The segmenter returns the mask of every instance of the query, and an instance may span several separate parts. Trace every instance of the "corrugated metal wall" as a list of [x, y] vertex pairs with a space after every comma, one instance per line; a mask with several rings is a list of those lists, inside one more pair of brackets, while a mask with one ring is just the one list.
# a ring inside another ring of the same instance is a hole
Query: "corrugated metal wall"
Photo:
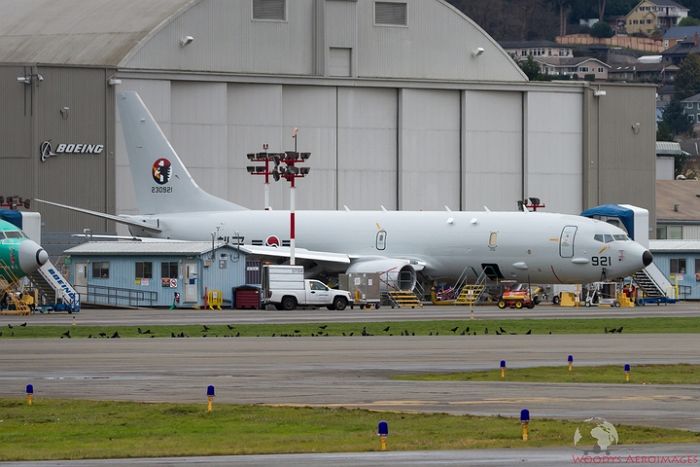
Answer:
[[464, 150], [464, 188], [463, 209], [468, 210], [481, 210], [486, 205], [493, 210], [516, 210], [516, 200], [521, 199], [523, 175], [523, 131], [522, 92], [466, 91], [463, 98], [464, 130], [463, 138]]
[[399, 96], [399, 142], [400, 146], [399, 169], [399, 209], [440, 210], [446, 205], [459, 210], [460, 202], [460, 91], [419, 90], [401, 89]]
[[[28, 67], [0, 67], [0, 100], [2, 107], [0, 114], [0, 194], [45, 199], [101, 211], [114, 211], [115, 205], [113, 93], [107, 82], [107, 69], [59, 67]], [[112, 227], [101, 221], [34, 203], [34, 208], [42, 212], [42, 222], [53, 231], [79, 231], [86, 227], [102, 232]], [[55, 152], [59, 144], [101, 144], [105, 147], [101, 154], [60, 154], [41, 162], [40, 145], [43, 141], [50, 141]], [[19, 76], [28, 76], [31, 82], [26, 84], [16, 81]]]
[[528, 123], [527, 142], [527, 169], [525, 197], [538, 197], [546, 203], [547, 211], [557, 212], [578, 213], [583, 206], [582, 182], [583, 170], [582, 158], [583, 144], [583, 115], [582, 111], [583, 99], [581, 94], [542, 92], [528, 92], [527, 97], [527, 119]]
[[[32, 157], [34, 153], [31, 149], [33, 145], [32, 140], [33, 118], [34, 112], [32, 86], [17, 82], [17, 77], [23, 77], [31, 73], [31, 68], [19, 66], [0, 66], [0, 105], [2, 109], [0, 113], [0, 195], [9, 196], [34, 197], [36, 182], [34, 171], [36, 164], [36, 159]], [[10, 177], [5, 174], [15, 174]]]

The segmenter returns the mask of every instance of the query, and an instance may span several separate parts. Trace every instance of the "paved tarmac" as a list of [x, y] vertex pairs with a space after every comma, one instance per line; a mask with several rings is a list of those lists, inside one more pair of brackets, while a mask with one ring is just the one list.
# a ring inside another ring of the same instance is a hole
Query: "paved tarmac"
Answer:
[[509, 467], [516, 465], [526, 465], [548, 467], [579, 464], [622, 464], [631, 466], [666, 465], [697, 465], [700, 451], [700, 444], [613, 446], [609, 456], [597, 455], [584, 456], [583, 453], [572, 448], [546, 449], [496, 449], [453, 451], [418, 451], [358, 453], [306, 454], [276, 455], [196, 457], [136, 459], [125, 459], [7, 463], [2, 465], [17, 467], [36, 466], [40, 467], [136, 465], [141, 466], [170, 466], [193, 465], [209, 466], [232, 465], [242, 467], [253, 467], [274, 465], [295, 466], [330, 466], [338, 467], [359, 466], [426, 466], [443, 465]]
[[530, 408], [533, 419], [547, 417], [579, 420], [600, 415], [615, 424], [627, 423], [682, 428], [700, 431], [700, 391], [693, 385], [617, 385], [595, 384], [576, 385], [496, 382], [423, 382], [390, 380], [391, 375], [398, 373], [496, 368], [502, 358], [512, 367], [564, 364], [567, 354], [574, 354], [577, 364], [632, 364], [634, 377], [634, 366], [641, 363], [700, 363], [697, 334], [641, 335], [543, 335], [519, 336], [290, 338], [84, 339], [20, 339], [3, 341], [0, 362], [0, 396], [21, 396], [25, 384], [34, 383], [36, 397], [71, 397], [147, 401], [204, 401], [204, 390], [209, 383], [217, 386], [217, 402], [339, 406], [403, 411], [517, 415], [522, 407]]
[[[427, 306], [421, 309], [394, 309], [383, 307], [378, 310], [358, 310], [330, 311], [326, 309], [285, 311], [271, 310], [234, 310], [210, 311], [187, 309], [168, 310], [164, 309], [86, 309], [73, 315], [62, 313], [37, 313], [27, 317], [7, 316], [0, 315], [0, 326], [6, 323], [28, 322], [32, 324], [55, 325], [63, 325], [71, 323], [75, 319], [78, 324], [91, 325], [146, 325], [169, 324], [279, 323], [330, 322], [360, 322], [419, 320], [452, 320], [469, 319], [472, 315], [468, 307], [450, 306]], [[617, 308], [564, 308], [547, 305], [539, 306], [531, 310], [500, 310], [494, 306], [482, 306], [474, 307], [473, 315], [476, 319], [587, 318], [628, 318], [661, 316], [692, 317], [700, 317], [700, 304], [688, 302], [665, 306], [651, 305], [629, 309]]]

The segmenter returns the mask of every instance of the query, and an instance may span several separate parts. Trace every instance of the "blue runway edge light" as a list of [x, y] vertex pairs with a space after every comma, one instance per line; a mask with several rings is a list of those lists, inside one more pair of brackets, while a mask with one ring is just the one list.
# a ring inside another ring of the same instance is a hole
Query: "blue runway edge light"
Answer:
[[380, 436], [388, 436], [389, 431], [388, 426], [388, 422], [384, 421], [386, 420], [382, 420], [378, 422], [377, 434]]
[[32, 384], [28, 384], [27, 386], [26, 384], [26, 394], [33, 394], [34, 390], [33, 386]]
[[528, 409], [522, 409], [520, 413], [520, 421], [523, 422], [529, 422], [530, 418], [530, 413]]
[[215, 388], [213, 385], [209, 385], [207, 388], [207, 396], [210, 397], [214, 397], [215, 395]]

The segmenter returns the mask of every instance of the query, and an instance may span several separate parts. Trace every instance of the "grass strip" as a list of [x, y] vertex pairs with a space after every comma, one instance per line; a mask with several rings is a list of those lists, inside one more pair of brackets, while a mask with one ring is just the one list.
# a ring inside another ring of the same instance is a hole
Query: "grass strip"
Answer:
[[75, 326], [39, 325], [29, 324], [22, 326], [21, 318], [0, 328], [0, 339], [11, 338], [58, 338], [62, 337], [81, 338], [109, 338], [116, 334], [120, 337], [140, 337], [144, 338], [181, 336], [188, 337], [292, 337], [305, 336], [309, 337], [344, 336], [453, 336], [547, 334], [575, 334], [632, 333], [700, 333], [700, 317], [648, 317], [650, 318], [530, 319], [448, 320], [392, 322], [342, 323], [253, 324], [201, 325], [84, 326], [79, 324], [79, 317]]
[[[378, 450], [379, 444], [375, 431], [379, 419], [387, 419], [390, 429], [389, 446], [391, 450], [417, 450], [565, 446], [572, 445], [573, 432], [582, 424], [575, 422], [540, 419], [534, 413], [530, 425], [530, 442], [520, 440], [520, 424], [516, 418], [379, 412], [355, 409], [281, 407], [250, 405], [215, 404], [213, 414], [206, 414], [206, 404], [145, 403], [102, 401], [57, 400], [38, 398], [31, 407], [20, 399], [0, 399], [0, 461], [30, 460], [188, 456], [318, 452], [357, 452]], [[616, 425], [621, 444], [700, 442], [700, 433], [669, 429]]]
[[[625, 384], [625, 376], [622, 365], [590, 366], [574, 366], [570, 373], [565, 362], [560, 366], [551, 366], [507, 369], [504, 381], [513, 382], [554, 383], [594, 383]], [[630, 384], [700, 384], [700, 365], [686, 364], [646, 364], [644, 365], [632, 365], [630, 375]], [[449, 373], [428, 373], [397, 375], [392, 379], [401, 380], [434, 381], [486, 381], [491, 382], [500, 380], [500, 369], [496, 368], [492, 370]]]

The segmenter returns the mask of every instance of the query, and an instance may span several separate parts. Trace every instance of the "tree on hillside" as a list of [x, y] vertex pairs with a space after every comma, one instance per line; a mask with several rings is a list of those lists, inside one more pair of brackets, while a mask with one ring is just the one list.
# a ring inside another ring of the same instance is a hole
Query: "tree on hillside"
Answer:
[[696, 55], [688, 55], [686, 59], [681, 62], [678, 73], [674, 79], [674, 97], [679, 100], [681, 100], [696, 94], [700, 93], [700, 57]]
[[686, 134], [691, 132], [693, 125], [685, 114], [683, 114], [683, 108], [682, 103], [678, 100], [674, 98], [669, 104], [664, 113], [662, 122], [659, 127], [660, 131], [663, 125], [665, 131], [670, 130], [673, 135]]
[[696, 26], [700, 25], [700, 19], [689, 16], [687, 17], [682, 19], [678, 24], [678, 26]]
[[605, 14], [606, 4], [606, 0], [598, 0], [598, 18], [600, 23], [604, 20]]
[[614, 32], [611, 26], [607, 23], [603, 21], [598, 21], [592, 26], [590, 31], [590, 35], [597, 38], [608, 38], [614, 36]]
[[532, 56], [528, 56], [527, 60], [523, 62], [519, 62], [519, 66], [527, 76], [530, 81], [534, 81], [539, 79], [541, 74], [539, 64], [535, 62]]

